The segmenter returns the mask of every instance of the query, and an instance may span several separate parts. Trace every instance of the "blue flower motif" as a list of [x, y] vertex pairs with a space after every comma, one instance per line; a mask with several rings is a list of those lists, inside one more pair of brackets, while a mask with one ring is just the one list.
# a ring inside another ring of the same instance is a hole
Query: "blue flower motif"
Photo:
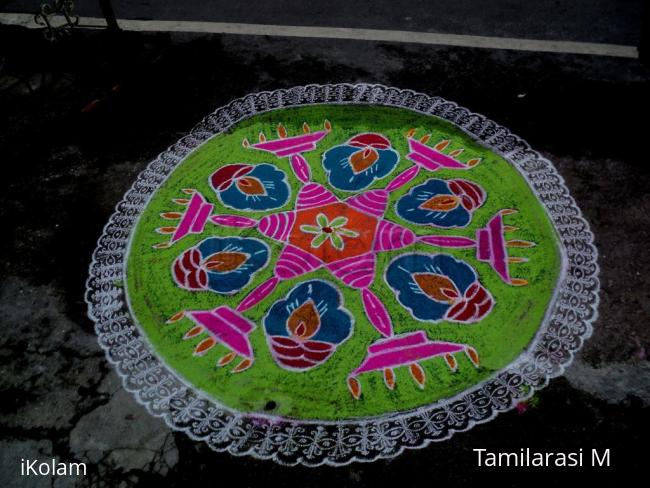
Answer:
[[225, 206], [238, 210], [244, 210], [255, 211], [277, 209], [285, 205], [289, 201], [290, 192], [285, 173], [271, 164], [265, 163], [254, 165], [237, 163], [224, 166], [218, 169], [210, 178], [210, 183], [220, 200]]
[[275, 302], [264, 319], [264, 325], [272, 354], [279, 365], [286, 369], [295, 370], [305, 370], [325, 362], [334, 352], [337, 346], [344, 342], [351, 335], [353, 324], [353, 316], [342, 307], [342, 296], [332, 284], [319, 280], [310, 280], [295, 287], [285, 299]]
[[453, 180], [429, 179], [424, 183], [413, 188], [396, 203], [396, 213], [403, 219], [413, 223], [445, 228], [456, 227], [464, 227], [469, 224], [474, 210], [482, 205], [485, 200], [485, 192], [478, 184], [469, 181], [458, 179]]
[[183, 288], [191, 290], [210, 290], [220, 294], [233, 294], [245, 287], [251, 280], [254, 275], [268, 263], [269, 257], [269, 248], [264, 242], [253, 238], [231, 237], [211, 237], [188, 249], [175, 260], [172, 266], [172, 273], [177, 284]]
[[399, 153], [392, 148], [389, 140], [382, 135], [371, 133], [363, 133], [352, 138], [344, 144], [331, 148], [323, 154], [323, 165], [328, 174], [329, 183], [337, 189], [347, 191], [356, 191], [365, 189], [377, 179], [387, 176], [396, 166], [399, 160]]
[[[387, 283], [395, 291], [398, 300], [417, 320], [434, 322], [444, 318], [464, 322], [476, 321], [489, 312], [493, 304], [491, 296], [477, 281], [477, 274], [470, 265], [447, 254], [406, 254], [395, 259], [388, 266], [385, 277]], [[448, 310], [458, 308], [458, 315], [454, 312], [454, 317], [448, 317]]]

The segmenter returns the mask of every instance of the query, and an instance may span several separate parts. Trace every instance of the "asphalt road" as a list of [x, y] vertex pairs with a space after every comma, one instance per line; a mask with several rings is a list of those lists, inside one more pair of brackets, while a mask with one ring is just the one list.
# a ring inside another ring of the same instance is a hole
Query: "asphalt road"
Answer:
[[[310, 26], [350, 27], [536, 39], [577, 41], [629, 45], [637, 45], [640, 38], [643, 0], [453, 0], [355, 0], [306, 1], [302, 0], [249, 1], [225, 0], [112, 0], [117, 18], [156, 20], [184, 20]], [[35, 12], [40, 4], [41, 0], [0, 0], [0, 12]], [[76, 11], [83, 16], [102, 16], [97, 0], [75, 2]]]

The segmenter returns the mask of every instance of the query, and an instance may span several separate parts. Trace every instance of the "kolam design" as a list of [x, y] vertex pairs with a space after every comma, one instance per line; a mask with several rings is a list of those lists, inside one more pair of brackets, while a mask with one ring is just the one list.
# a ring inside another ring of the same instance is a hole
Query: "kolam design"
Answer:
[[299, 87], [245, 96], [209, 115], [185, 137], [157, 157], [138, 178], [108, 222], [92, 259], [86, 297], [100, 342], [127, 387], [150, 412], [216, 450], [274, 460], [284, 464], [335, 465], [393, 457], [407, 448], [419, 448], [488, 420], [525, 400], [564, 370], [590, 333], [598, 304], [597, 252], [588, 226], [553, 165], [511, 132], [482, 116], [437, 97], [382, 86], [343, 84]]

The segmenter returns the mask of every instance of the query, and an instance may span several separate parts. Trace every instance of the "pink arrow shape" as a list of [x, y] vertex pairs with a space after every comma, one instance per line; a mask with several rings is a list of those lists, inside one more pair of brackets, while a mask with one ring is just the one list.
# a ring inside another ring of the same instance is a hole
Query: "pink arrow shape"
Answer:
[[470, 167], [424, 144], [419, 141], [412, 138], [408, 138], [409, 148], [411, 152], [407, 155], [407, 158], [416, 163], [431, 171], [434, 171], [442, 167], [453, 169], [469, 169]]
[[316, 149], [316, 144], [326, 136], [329, 132], [324, 130], [306, 134], [256, 143], [251, 145], [252, 148], [272, 153], [278, 157], [285, 157], [309, 151]]
[[468, 346], [454, 343], [439, 341], [432, 341], [428, 339], [424, 331], [417, 331], [412, 333], [382, 339], [369, 346], [367, 355], [362, 362], [360, 366], [351, 373], [352, 378], [364, 372], [375, 371], [410, 364], [426, 359], [467, 350]]
[[185, 212], [184, 213], [178, 226], [172, 237], [171, 242], [175, 242], [189, 234], [197, 234], [202, 232], [213, 208], [213, 204], [208, 203], [205, 199], [199, 192], [195, 192], [192, 196]]
[[231, 350], [242, 356], [250, 359], [254, 358], [253, 350], [248, 338], [248, 334], [255, 328], [255, 324], [227, 306], [221, 306], [211, 311], [190, 311], [185, 314], [197, 324], [203, 326], [214, 339], [222, 343]]

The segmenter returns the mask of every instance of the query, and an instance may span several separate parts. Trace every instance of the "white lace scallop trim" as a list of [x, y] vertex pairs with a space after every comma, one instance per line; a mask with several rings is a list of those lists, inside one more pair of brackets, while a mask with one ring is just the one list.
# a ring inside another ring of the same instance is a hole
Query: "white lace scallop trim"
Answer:
[[[171, 428], [186, 432], [193, 439], [205, 441], [211, 448], [237, 455], [248, 455], [289, 465], [342, 465], [357, 461], [368, 461], [396, 456], [405, 449], [421, 448], [493, 418], [500, 412], [509, 410], [563, 372], [592, 331], [592, 323], [597, 317], [599, 283], [597, 257], [593, 234], [554, 166], [507, 129], [482, 116], [441, 98], [379, 85], [357, 84], [303, 86], [248, 95], [217, 110], [201, 121], [190, 133], [157, 157], [138, 177], [106, 225], [93, 256], [87, 283], [86, 300], [101, 346], [123, 380], [124, 385], [151, 414], [163, 418]], [[368, 104], [402, 108], [448, 120], [490, 149], [501, 155], [519, 170], [550, 215], [562, 245], [563, 272], [545, 318], [531, 346], [509, 366], [489, 379], [455, 397], [407, 412], [351, 421], [330, 422], [300, 421], [234, 411], [198, 393], [188, 386], [156, 356], [132, 317], [121, 285], [125, 280], [125, 264], [130, 234], [150, 198], [178, 164], [196, 147], [242, 120], [262, 112], [310, 104]]]

